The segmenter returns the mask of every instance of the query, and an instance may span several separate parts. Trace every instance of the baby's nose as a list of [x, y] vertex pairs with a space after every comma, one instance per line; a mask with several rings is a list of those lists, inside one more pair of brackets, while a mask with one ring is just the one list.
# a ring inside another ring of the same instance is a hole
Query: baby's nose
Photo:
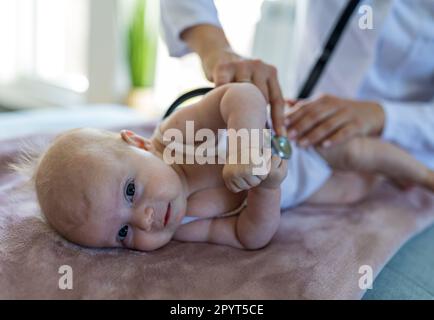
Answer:
[[139, 218], [137, 222], [139, 228], [144, 230], [148, 232], [151, 231], [153, 222], [154, 220], [154, 209], [149, 207], [145, 208], [143, 213], [139, 214]]

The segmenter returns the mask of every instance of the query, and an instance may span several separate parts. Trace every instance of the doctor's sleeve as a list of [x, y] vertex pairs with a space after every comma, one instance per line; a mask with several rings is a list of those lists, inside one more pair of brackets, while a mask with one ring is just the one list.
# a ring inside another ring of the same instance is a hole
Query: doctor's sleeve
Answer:
[[165, 41], [168, 47], [169, 54], [174, 57], [179, 57], [191, 52], [187, 45], [180, 37], [181, 33], [186, 29], [193, 26], [201, 24], [209, 24], [222, 28], [218, 18], [218, 14], [213, 0], [160, 0], [160, 7], [163, 35]]
[[406, 1], [394, 1], [377, 40], [373, 63], [367, 71], [366, 76], [360, 87], [357, 95], [359, 99], [377, 101], [382, 106], [385, 113], [385, 121], [382, 138], [404, 148], [416, 156], [424, 157], [430, 164], [434, 165], [434, 102], [434, 63], [432, 57], [434, 46], [433, 27], [434, 7], [433, 2], [423, 1], [413, 1], [418, 3], [416, 4]]
[[389, 141], [401, 146], [410, 151], [430, 151], [434, 152], [434, 101], [428, 102], [401, 102], [379, 101], [385, 113], [385, 123], [382, 136], [385, 140]]

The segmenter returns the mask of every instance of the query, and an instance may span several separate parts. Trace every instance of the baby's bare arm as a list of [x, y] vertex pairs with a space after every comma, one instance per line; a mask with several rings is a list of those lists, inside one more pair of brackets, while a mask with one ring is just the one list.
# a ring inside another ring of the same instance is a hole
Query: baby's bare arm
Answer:
[[161, 128], [163, 134], [166, 129], [175, 128], [180, 130], [185, 133], [185, 125], [186, 121], [194, 121], [195, 130], [205, 128], [210, 129], [217, 133], [218, 129], [227, 129], [232, 128], [237, 130], [242, 128], [249, 129], [261, 129], [265, 128], [266, 118], [266, 108], [267, 104], [261, 92], [254, 85], [247, 83], [233, 83], [216, 88], [205, 95], [199, 102], [178, 110], [162, 123]]
[[217, 218], [197, 221], [183, 225], [179, 228], [175, 235], [175, 239], [192, 242], [207, 242], [246, 249], [258, 249], [267, 245], [277, 230], [280, 220], [280, 198], [281, 194], [280, 185], [287, 175], [287, 162], [274, 155], [271, 160], [270, 173], [266, 179], [258, 186], [250, 189], [247, 196], [247, 206], [237, 217]]
[[240, 215], [237, 222], [237, 237], [246, 249], [260, 249], [268, 244], [276, 232], [278, 228], [280, 220], [280, 199], [281, 193], [280, 188], [274, 189], [268, 189], [260, 186], [251, 190], [248, 195], [248, 205]]
[[248, 206], [237, 216], [222, 218], [205, 219], [192, 222], [180, 226], [173, 239], [188, 242], [206, 242], [215, 244], [232, 246], [236, 248], [253, 250], [262, 248], [267, 245], [276, 232], [280, 221], [280, 189], [269, 189], [261, 187], [257, 187], [248, 191]]

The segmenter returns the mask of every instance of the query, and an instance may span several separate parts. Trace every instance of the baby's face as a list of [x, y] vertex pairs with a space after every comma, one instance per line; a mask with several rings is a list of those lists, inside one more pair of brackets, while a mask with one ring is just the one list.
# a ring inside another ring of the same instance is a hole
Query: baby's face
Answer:
[[[176, 171], [161, 159], [150, 141], [134, 134], [126, 132], [118, 135], [106, 135], [107, 143], [118, 144], [119, 148], [117, 152], [108, 152], [106, 143], [101, 143], [101, 134], [108, 134], [95, 130], [85, 129], [77, 133], [83, 136], [92, 146], [92, 155], [71, 164], [73, 173], [69, 175], [69, 186], [57, 192], [56, 197], [66, 207], [75, 209], [85, 216], [82, 223], [73, 228], [63, 227], [62, 218], [62, 212], [46, 213], [48, 219], [60, 233], [73, 242], [90, 247], [123, 247], [145, 251], [157, 249], [168, 243], [179, 225], [185, 213], [186, 200], [180, 177]], [[64, 148], [64, 152], [70, 152], [68, 148]], [[48, 197], [54, 196], [48, 192]], [[45, 199], [49, 201], [54, 199]]]

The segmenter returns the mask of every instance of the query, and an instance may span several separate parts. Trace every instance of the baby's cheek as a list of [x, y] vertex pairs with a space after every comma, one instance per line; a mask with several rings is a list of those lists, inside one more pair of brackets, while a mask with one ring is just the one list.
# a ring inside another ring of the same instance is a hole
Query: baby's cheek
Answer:
[[137, 234], [134, 238], [134, 249], [141, 251], [152, 251], [160, 248], [166, 245], [170, 241], [173, 236], [172, 232], [165, 231], [160, 233], [143, 233]]
[[153, 186], [158, 189], [158, 194], [166, 198], [171, 198], [176, 197], [179, 192], [182, 188], [181, 182], [179, 177], [172, 169], [166, 170], [161, 171], [155, 175], [152, 181]]

